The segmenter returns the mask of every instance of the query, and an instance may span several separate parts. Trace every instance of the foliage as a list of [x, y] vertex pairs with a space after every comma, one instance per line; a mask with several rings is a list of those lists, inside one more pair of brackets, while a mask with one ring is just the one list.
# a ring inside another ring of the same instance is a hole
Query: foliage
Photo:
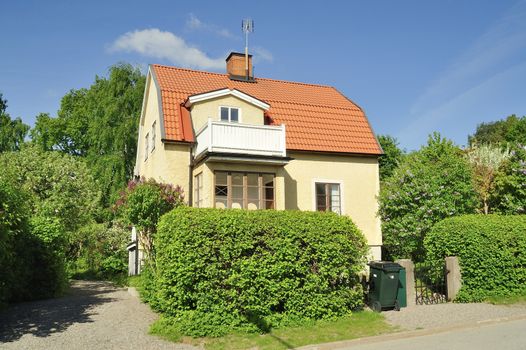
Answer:
[[145, 83], [145, 78], [139, 69], [127, 64], [118, 64], [110, 68], [108, 78], [97, 76], [89, 89], [72, 90], [62, 98], [60, 109], [56, 118], [52, 118], [47, 114], [42, 114], [37, 117], [35, 126], [31, 133], [32, 141], [45, 150], [57, 150], [64, 153], [85, 158], [87, 165], [98, 181], [102, 191], [102, 203], [104, 207], [109, 207], [114, 201], [120, 189], [132, 178], [136, 152], [139, 120]]
[[24, 124], [20, 118], [12, 119], [6, 111], [7, 107], [7, 100], [3, 99], [3, 96], [0, 92], [0, 152], [10, 151], [14, 151], [19, 150], [22, 143], [27, 135], [30, 128], [28, 125]]
[[121, 215], [127, 223], [136, 227], [139, 233], [138, 237], [147, 254], [151, 254], [153, 247], [153, 236], [157, 230], [157, 225], [161, 216], [178, 206], [184, 203], [183, 191], [181, 187], [163, 183], [159, 183], [152, 179], [147, 180], [141, 179], [137, 181], [130, 181], [126, 189], [120, 193], [120, 197], [116, 203], [115, 208]]
[[478, 125], [475, 134], [468, 137], [469, 145], [477, 144], [514, 144], [518, 143], [526, 145], [526, 116], [518, 117], [515, 115], [510, 115], [506, 119], [488, 123], [482, 123]]
[[526, 214], [526, 146], [519, 146], [513, 151], [510, 159], [504, 163], [499, 172], [495, 175], [494, 184], [490, 199], [491, 205], [495, 212], [503, 214]]
[[56, 231], [59, 227], [52, 222], [30, 217], [30, 209], [27, 204], [29, 195], [5, 178], [0, 176], [0, 305], [8, 302], [34, 299], [54, 296], [61, 292], [65, 286], [66, 280], [64, 272], [64, 265], [63, 256], [57, 241], [52, 238], [56, 236]]
[[384, 180], [391, 176], [396, 168], [397, 168], [402, 159], [404, 154], [402, 150], [398, 146], [398, 141], [394, 137], [387, 135], [378, 135], [377, 138], [384, 152], [384, 154], [379, 158], [379, 162], [380, 180]]
[[250, 331], [266, 331], [277, 326], [296, 323], [306, 319], [330, 318], [349, 314], [354, 309], [362, 306], [362, 289], [357, 276], [364, 267], [367, 246], [364, 237], [349, 218], [331, 213], [280, 211], [254, 211], [207, 209], [180, 207], [162, 217], [156, 237], [156, 273], [147, 274], [145, 284], [156, 287], [148, 295], [148, 301], [152, 307], [170, 317], [177, 318], [176, 325], [182, 334], [193, 336], [220, 336], [235, 329]]
[[490, 209], [489, 204], [489, 199], [493, 186], [496, 172], [504, 161], [508, 159], [511, 154], [508, 148], [503, 150], [499, 147], [486, 144], [479, 145], [475, 144], [467, 151], [467, 156], [473, 170], [473, 178], [477, 192], [478, 192], [482, 203], [481, 213], [488, 214]]
[[113, 279], [119, 276], [123, 276], [127, 274], [128, 255], [126, 247], [130, 239], [130, 231], [125, 226], [118, 222], [111, 222], [109, 223], [92, 223], [85, 226], [75, 233], [70, 242], [71, 255], [75, 257], [70, 266], [71, 272], [75, 278], [108, 279]]
[[189, 339], [182, 336], [174, 324], [177, 320], [162, 317], [151, 326], [150, 332], [172, 341], [188, 343], [197, 346], [203, 346], [207, 349], [226, 350], [237, 350], [248, 349], [271, 350], [296, 348], [306, 345], [340, 341], [379, 335], [392, 332], [396, 329], [387, 323], [381, 314], [369, 312], [356, 312], [349, 316], [345, 316], [332, 320], [304, 321], [299, 325], [272, 330], [267, 334], [258, 334], [242, 332], [235, 332], [222, 337]]
[[95, 183], [84, 163], [78, 159], [56, 152], [45, 152], [36, 147], [28, 146], [17, 152], [10, 152], [0, 155], [0, 168], [4, 169], [0, 176], [13, 181], [20, 188], [27, 192], [30, 196], [29, 202], [34, 216], [45, 218], [55, 218], [59, 220], [65, 231], [72, 232], [79, 228], [89, 221], [96, 207], [98, 196]]
[[383, 243], [388, 258], [411, 258], [418, 261], [423, 254], [423, 241], [425, 237], [435, 223], [447, 217], [468, 213], [473, 213], [476, 207], [477, 197], [472, 182], [470, 165], [463, 155], [461, 150], [448, 140], [436, 133], [428, 138], [428, 144], [417, 151], [406, 156], [390, 178], [384, 181], [380, 193], [379, 199], [380, 205], [379, 214], [382, 220]]
[[462, 287], [457, 299], [463, 302], [484, 300], [489, 297], [498, 296], [523, 295], [526, 293], [526, 233], [526, 216], [501, 216], [493, 214], [489, 215], [467, 215], [447, 219], [435, 225], [426, 238], [425, 243], [427, 258], [431, 263], [436, 263], [447, 256], [459, 256], [462, 275]]

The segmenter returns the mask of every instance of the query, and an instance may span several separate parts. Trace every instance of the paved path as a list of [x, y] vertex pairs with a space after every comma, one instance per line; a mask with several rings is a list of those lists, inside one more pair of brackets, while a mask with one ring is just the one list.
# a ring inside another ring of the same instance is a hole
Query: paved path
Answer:
[[440, 350], [444, 349], [453, 350], [472, 350], [470, 349], [485, 350], [503, 349], [510, 350], [522, 350], [526, 349], [526, 319], [482, 325], [472, 328], [464, 328], [420, 336], [408, 337], [400, 339], [385, 340], [381, 342], [372, 343], [368, 344], [364, 343], [361, 344], [357, 343], [343, 347], [338, 347], [338, 349], [347, 350], [418, 350], [422, 349], [431, 350]]
[[147, 334], [149, 326], [157, 318], [147, 305], [143, 304], [135, 297], [129, 294], [126, 289], [117, 288], [106, 282], [80, 281], [74, 281], [70, 293], [62, 298], [16, 304], [0, 313], [0, 349], [133, 349], [174, 349], [179, 350], [196, 349], [189, 345], [171, 343]]

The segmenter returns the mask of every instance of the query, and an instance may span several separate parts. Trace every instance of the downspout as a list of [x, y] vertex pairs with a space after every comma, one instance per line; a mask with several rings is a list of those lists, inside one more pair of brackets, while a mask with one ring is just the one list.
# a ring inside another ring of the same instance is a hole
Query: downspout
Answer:
[[193, 202], [193, 170], [194, 166], [193, 161], [193, 154], [192, 156], [193, 149], [193, 145], [190, 146], [189, 159], [189, 184], [188, 189], [189, 187], [188, 204], [191, 208], [193, 205], [192, 200]]

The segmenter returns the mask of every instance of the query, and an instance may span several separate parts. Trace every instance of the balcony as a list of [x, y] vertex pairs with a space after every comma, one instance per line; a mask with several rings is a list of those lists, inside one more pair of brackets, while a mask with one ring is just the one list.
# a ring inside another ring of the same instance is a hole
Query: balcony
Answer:
[[206, 152], [211, 153], [225, 153], [277, 157], [286, 157], [285, 125], [276, 126], [243, 124], [217, 121], [213, 121], [209, 119], [207, 124], [196, 135], [197, 146], [194, 150], [194, 156], [197, 158]]

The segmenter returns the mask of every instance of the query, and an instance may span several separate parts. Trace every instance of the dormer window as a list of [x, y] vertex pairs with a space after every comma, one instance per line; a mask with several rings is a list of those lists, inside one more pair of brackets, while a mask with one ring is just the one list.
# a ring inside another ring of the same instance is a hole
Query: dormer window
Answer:
[[220, 107], [220, 119], [221, 121], [230, 122], [235, 122], [235, 123], [239, 122], [239, 116], [240, 112], [239, 108], [231, 107]]

